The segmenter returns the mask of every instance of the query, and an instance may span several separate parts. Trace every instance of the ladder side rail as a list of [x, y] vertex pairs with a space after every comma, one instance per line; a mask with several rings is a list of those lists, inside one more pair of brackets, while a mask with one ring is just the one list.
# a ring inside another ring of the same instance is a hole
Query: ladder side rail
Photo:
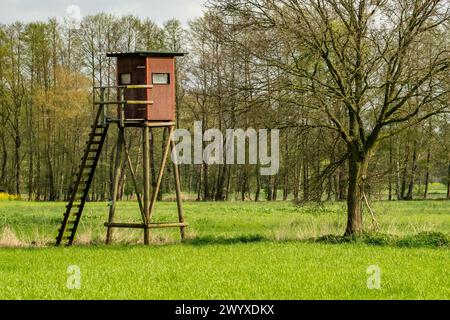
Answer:
[[[63, 239], [64, 234], [75, 199], [79, 188], [80, 182], [83, 176], [83, 170], [86, 164], [88, 156], [90, 151], [89, 149], [95, 137], [94, 134], [103, 108], [104, 107], [100, 106], [97, 113], [88, 141], [85, 152], [82, 158], [81, 164], [80, 164], [77, 176], [73, 185], [74, 186], [68, 202], [65, 214], [62, 222], [61, 227], [58, 233], [56, 244], [59, 245]], [[82, 205], [82, 202], [78, 211], [78, 212], [82, 212], [80, 210]]]
[[98, 150], [96, 153], [95, 159], [93, 162], [92, 167], [89, 174], [85, 189], [83, 191], [83, 195], [80, 203], [80, 207], [78, 209], [78, 213], [75, 220], [70, 237], [68, 244], [70, 245], [73, 243], [74, 239], [81, 217], [89, 192], [95, 173], [96, 168], [98, 163], [103, 145], [106, 138], [107, 133], [108, 129], [108, 124], [104, 129], [103, 134], [102, 132], [101, 142], [98, 146]]
[[[73, 196], [69, 205], [71, 209], [77, 193], [81, 179], [83, 178], [83, 171], [86, 165], [87, 160], [89, 156], [90, 150], [92, 143], [95, 138], [95, 133], [98, 126], [98, 123], [103, 112], [103, 105], [100, 105], [97, 112], [94, 122], [92, 126], [91, 133], [88, 140], [84, 155], [82, 159], [77, 178], [75, 183], [77, 187], [74, 190]], [[71, 236], [69, 240], [69, 245], [73, 240], [73, 236], [76, 231], [78, 224], [80, 215], [84, 208], [84, 203], [86, 199], [92, 180], [91, 178], [92, 172], [95, 171], [96, 162], [95, 165], [91, 170], [85, 187], [82, 197], [80, 200], [80, 205], [78, 209], [76, 218], [74, 226], [72, 228]], [[68, 211], [65, 218], [64, 229], [65, 229], [70, 212], [68, 207]], [[97, 150], [94, 162], [98, 161], [98, 156], [99, 152]], [[103, 142], [103, 135], [102, 137], [102, 144]], [[98, 146], [98, 147], [100, 151], [100, 146]]]
[[[77, 195], [81, 180], [83, 177], [83, 171], [85, 164], [86, 164], [90, 146], [93, 139], [93, 134], [91, 134], [88, 141], [85, 152], [82, 158], [80, 166], [79, 166], [75, 181], [73, 184], [73, 189], [69, 199], [64, 217], [59, 232], [57, 240], [57, 245], [59, 245], [63, 239], [64, 234], [73, 206], [73, 204], [76, 200]], [[92, 132], [96, 131], [94, 126], [94, 128]]]

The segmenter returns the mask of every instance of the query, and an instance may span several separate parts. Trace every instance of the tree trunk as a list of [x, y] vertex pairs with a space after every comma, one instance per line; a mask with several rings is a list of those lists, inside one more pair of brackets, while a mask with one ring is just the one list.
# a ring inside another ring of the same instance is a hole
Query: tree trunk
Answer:
[[299, 190], [300, 180], [299, 182], [300, 170], [299, 165], [297, 162], [295, 169], [294, 184], [293, 191], [294, 201], [297, 202], [299, 201]]
[[347, 211], [348, 217], [345, 235], [361, 234], [363, 230], [362, 219], [361, 202], [364, 189], [364, 181], [367, 171], [368, 159], [367, 155], [361, 156], [357, 154], [354, 150], [349, 150], [349, 161], [348, 159], [349, 177], [347, 199]]
[[[32, 199], [33, 192], [33, 188], [34, 154], [34, 146], [33, 123], [32, 111], [33, 112], [32, 102], [31, 102], [27, 110], [27, 120], [28, 126], [27, 131], [28, 129], [29, 151], [28, 157], [29, 156], [28, 162], [29, 160], [28, 167], [28, 200], [31, 201]], [[31, 88], [33, 88], [33, 79], [31, 83]], [[0, 184], [1, 186], [1, 181]]]
[[260, 197], [261, 185], [261, 180], [260, 169], [259, 160], [256, 167], [256, 185], [255, 198], [255, 202], [258, 202]]
[[228, 167], [227, 172], [227, 178], [225, 196], [225, 200], [228, 201], [229, 199], [231, 184], [231, 167]]
[[447, 179], [447, 199], [450, 199], [450, 159], [448, 163]]
[[401, 183], [401, 199], [405, 199], [406, 186], [407, 180], [408, 167], [409, 157], [409, 145], [407, 144], [405, 152], [404, 167], [403, 167]]
[[310, 196], [309, 191], [309, 172], [308, 163], [306, 159], [306, 157], [303, 164], [303, 200], [305, 201], [309, 201]]
[[415, 141], [414, 145], [412, 162], [412, 166], [411, 170], [410, 179], [408, 186], [408, 191], [405, 198], [408, 200], [412, 200], [413, 199], [413, 195], [415, 179], [416, 174], [418, 166], [417, 157], [417, 149], [418, 141]]
[[203, 175], [204, 199], [202, 200], [206, 201], [210, 200], [209, 186], [208, 173], [208, 166], [204, 161], [203, 163]]
[[400, 188], [401, 184], [400, 173], [400, 149], [399, 144], [397, 141], [397, 145], [396, 168], [396, 188], [397, 200], [401, 200], [401, 192]]
[[272, 177], [268, 176], [270, 177], [267, 177], [266, 194], [266, 198], [268, 201], [272, 201], [273, 200], [272, 197], [272, 185], [271, 181]]
[[198, 171], [196, 184], [197, 186], [197, 197], [196, 201], [200, 201], [201, 199], [201, 189], [202, 175], [203, 165], [198, 165]]
[[8, 156], [8, 150], [6, 144], [6, 140], [4, 134], [1, 135], [2, 151], [2, 156], [0, 174], [0, 189], [2, 189], [2, 188], [6, 191], [7, 186], [6, 185], [6, 168]]
[[[339, 172], [337, 172], [337, 173], [333, 175], [334, 193], [334, 197], [335, 201], [337, 201], [341, 200], [340, 197], [341, 194], [339, 182], [338, 176], [339, 178]], [[339, 170], [341, 169], [336, 169]]]
[[55, 201], [56, 196], [55, 193], [54, 170], [52, 161], [49, 148], [47, 148], [47, 158], [48, 170], [48, 174], [47, 179], [48, 177], [49, 191], [48, 200], [51, 201]]
[[287, 169], [284, 175], [284, 179], [283, 194], [283, 200], [286, 201], [288, 197], [289, 191], [289, 182]]
[[429, 173], [430, 168], [431, 152], [430, 148], [428, 148], [427, 152], [426, 169], [424, 184], [425, 185], [424, 194], [424, 199], [427, 199], [428, 191], [429, 180], [430, 172]]
[[392, 175], [393, 157], [392, 142], [393, 141], [389, 140], [389, 165], [388, 190], [388, 200], [391, 201], [392, 199]]
[[224, 164], [219, 167], [219, 176], [217, 182], [217, 187], [215, 199], [217, 201], [222, 201], [225, 199], [224, 195], [224, 191], [225, 183], [227, 172], [227, 166], [228, 165]]
[[20, 137], [18, 133], [16, 133], [15, 140], [15, 160], [15, 177], [16, 181], [15, 188], [15, 194], [20, 197], [21, 194], [20, 189], [20, 181], [21, 169], [20, 152], [21, 142]]
[[272, 194], [272, 200], [275, 201], [277, 200], [278, 181], [278, 175], [275, 175], [273, 179]]
[[333, 184], [333, 176], [331, 175], [328, 176], [327, 194], [327, 201], [332, 201]]

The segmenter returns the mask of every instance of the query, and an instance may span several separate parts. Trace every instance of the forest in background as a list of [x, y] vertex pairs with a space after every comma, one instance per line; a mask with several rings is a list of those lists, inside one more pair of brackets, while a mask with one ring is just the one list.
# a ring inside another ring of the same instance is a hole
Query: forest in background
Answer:
[[[258, 17], [258, 8], [240, 7], [251, 1], [214, 1], [202, 17], [190, 22], [186, 29], [179, 21], [171, 20], [159, 26], [151, 21], [129, 16], [119, 17], [103, 14], [84, 17], [79, 28], [72, 28], [70, 23], [53, 19], [43, 22], [0, 25], [0, 190], [31, 200], [54, 201], [66, 199], [82, 154], [94, 114], [92, 85], [115, 85], [115, 60], [107, 58], [104, 53], [111, 51], [137, 51], [141, 50], [185, 52], [190, 54], [177, 60], [177, 127], [192, 130], [194, 121], [203, 121], [203, 129], [254, 128], [280, 129], [280, 170], [276, 176], [260, 176], [258, 165], [181, 165], [182, 190], [198, 200], [268, 200], [291, 199], [302, 201], [319, 200], [346, 200], [349, 178], [348, 149], [339, 132], [333, 129], [333, 122], [314, 107], [319, 97], [340, 109], [341, 100], [331, 101], [329, 93], [306, 83], [305, 77], [296, 77], [296, 71], [310, 68], [319, 74], [318, 59], [308, 46], [293, 42], [292, 31], [286, 28], [284, 34], [274, 26], [287, 17], [283, 14], [274, 17], [273, 27], [267, 17]], [[439, 105], [438, 111], [418, 122], [414, 120], [418, 113], [403, 121], [407, 124], [398, 133], [380, 141], [371, 158], [365, 183], [368, 197], [384, 199], [404, 199], [427, 198], [429, 185], [435, 181], [447, 185], [446, 197], [450, 199], [450, 120], [448, 101], [448, 68], [438, 83], [437, 92], [446, 92], [424, 102], [419, 94], [408, 97], [411, 108], [422, 103]], [[109, 200], [113, 172], [116, 132], [112, 131], [105, 145], [91, 191], [91, 201]], [[433, 59], [435, 50], [442, 50], [448, 59], [449, 29], [447, 20], [428, 42], [407, 52], [417, 52], [417, 56], [407, 56], [403, 72], [413, 78], [415, 68], [427, 54]], [[154, 131], [151, 136], [151, 175], [154, 185], [166, 132]], [[142, 141], [139, 132], [131, 132], [128, 136], [133, 161], [139, 163]], [[120, 182], [119, 199], [132, 199], [134, 191], [130, 177], [124, 172]], [[160, 197], [171, 194], [174, 189], [172, 175], [167, 174], [164, 179]], [[332, 26], [325, 34], [336, 35], [340, 26]], [[136, 166], [137, 177], [141, 179], [143, 168]], [[330, 59], [340, 60], [341, 56], [335, 53]], [[330, 80], [324, 76], [324, 89]], [[334, 45], [332, 37], [324, 42]], [[253, 22], [251, 26], [242, 22], [246, 20]], [[423, 85], [435, 86], [431, 81]], [[401, 87], [415, 84], [401, 83]]]

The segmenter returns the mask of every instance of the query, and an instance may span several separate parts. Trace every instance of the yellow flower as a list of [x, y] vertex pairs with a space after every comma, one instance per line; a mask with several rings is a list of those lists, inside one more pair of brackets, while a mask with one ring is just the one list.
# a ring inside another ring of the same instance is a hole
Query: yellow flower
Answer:
[[0, 192], [0, 201], [3, 200], [19, 200], [19, 197], [15, 195], [11, 195], [7, 193], [4, 193]]

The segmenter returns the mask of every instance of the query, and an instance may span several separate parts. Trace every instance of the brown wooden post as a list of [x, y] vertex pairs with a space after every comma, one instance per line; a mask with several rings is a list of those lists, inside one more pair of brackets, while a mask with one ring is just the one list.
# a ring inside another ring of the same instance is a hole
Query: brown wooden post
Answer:
[[174, 126], [171, 126], [169, 132], [168, 140], [165, 148], [161, 164], [157, 181], [155, 188], [155, 190], [153, 190], [153, 194], [152, 199], [150, 205], [148, 220], [150, 222], [154, 209], [161, 183], [165, 168], [168, 155], [169, 152], [172, 138], [174, 130]]
[[[113, 224], [114, 218], [115, 213], [117, 196], [118, 192], [118, 187], [120, 178], [120, 174], [122, 163], [122, 151], [123, 145], [122, 140], [123, 128], [119, 128], [119, 132], [118, 134], [115, 164], [114, 177], [113, 185], [112, 196], [109, 213], [109, 217], [108, 222]], [[113, 229], [111, 227], [107, 227], [106, 244], [110, 244], [112, 240]]]
[[125, 137], [122, 131], [122, 139], [123, 147], [128, 165], [131, 175], [133, 184], [135, 189], [136, 195], [138, 202], [141, 214], [142, 220], [143, 218], [143, 223], [145, 224], [147, 223], [143, 205], [142, 202], [141, 196], [140, 196], [138, 187], [135, 173], [133, 167], [133, 166], [129, 152], [126, 142]]
[[[172, 157], [174, 172], [174, 176], [176, 191], [176, 197], [178, 212], [179, 223], [184, 223], [184, 218], [182, 205], [181, 192], [180, 179], [180, 175], [175, 152], [174, 154], [173, 152], [173, 157]], [[180, 227], [181, 237], [183, 241], [185, 237], [185, 227], [184, 225]], [[172, 152], [175, 148], [175, 144], [174, 141], [170, 137], [170, 141]]]
[[[149, 149], [150, 151], [149, 144], [149, 127], [145, 126], [143, 129], [143, 165], [144, 187], [144, 209], [145, 223], [148, 225], [150, 222], [150, 173], [150, 164]], [[144, 228], [144, 243], [149, 245], [150, 239], [149, 228]]]
[[119, 125], [122, 129], [125, 125], [124, 126], [125, 119], [125, 101], [124, 103], [125, 95], [125, 88], [119, 88]]

